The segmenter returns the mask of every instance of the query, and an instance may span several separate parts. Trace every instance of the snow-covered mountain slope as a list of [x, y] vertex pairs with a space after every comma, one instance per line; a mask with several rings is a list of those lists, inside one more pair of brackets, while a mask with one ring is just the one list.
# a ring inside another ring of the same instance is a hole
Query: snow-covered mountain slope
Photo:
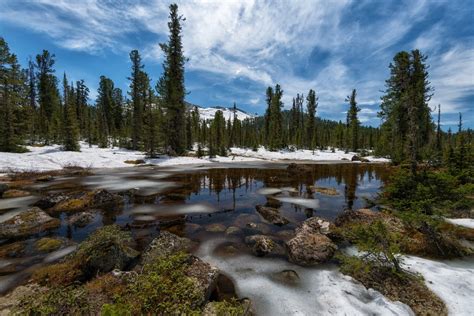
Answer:
[[[195, 106], [199, 109], [200, 119], [203, 120], [213, 119], [217, 111], [220, 110], [223, 112], [224, 117], [226, 121], [229, 119], [233, 120], [234, 114], [234, 110], [230, 106], [230, 108], [218, 106], [212, 107], [203, 107], [189, 103], [187, 103], [188, 107], [192, 110]], [[255, 117], [255, 115], [250, 114], [236, 107], [236, 111], [235, 113], [240, 121], [242, 121], [246, 119]]]

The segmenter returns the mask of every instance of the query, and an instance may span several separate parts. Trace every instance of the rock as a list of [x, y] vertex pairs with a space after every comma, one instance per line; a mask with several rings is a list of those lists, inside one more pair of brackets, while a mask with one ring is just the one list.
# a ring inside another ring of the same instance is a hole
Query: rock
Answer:
[[15, 308], [19, 306], [22, 300], [26, 298], [31, 298], [48, 290], [46, 287], [41, 287], [37, 284], [29, 284], [23, 285], [17, 287], [12, 291], [4, 296], [0, 296], [0, 316], [13, 315], [18, 315], [14, 312]]
[[124, 270], [139, 256], [139, 252], [130, 247], [133, 240], [129, 232], [122, 231], [118, 225], [107, 225], [97, 230], [93, 233], [83, 242], [79, 246], [75, 253], [71, 257], [82, 261], [81, 265], [83, 266], [82, 270], [88, 275], [92, 276], [98, 273], [103, 273], [111, 271], [114, 269]]
[[313, 233], [301, 231], [293, 238], [285, 244], [288, 254], [289, 261], [302, 266], [311, 266], [326, 262], [333, 257], [337, 247], [327, 236], [319, 233]]
[[359, 155], [354, 155], [351, 159], [351, 161], [355, 162], [356, 161], [361, 161], [361, 157], [357, 156]]
[[159, 236], [152, 241], [144, 253], [142, 257], [142, 264], [152, 262], [158, 258], [165, 256], [168, 256], [174, 253], [182, 251], [186, 252], [190, 249], [191, 245], [191, 241], [189, 239], [175, 235], [166, 231], [161, 231]]
[[382, 212], [378, 212], [367, 209], [360, 209], [355, 211], [346, 211], [338, 216], [335, 220], [335, 226], [340, 227], [349, 224], [359, 224], [361, 223], [366, 224], [370, 224], [376, 220], [381, 220], [388, 226], [391, 231], [403, 233], [405, 229], [403, 222], [398, 218], [388, 214]]
[[267, 221], [275, 225], [281, 226], [285, 225], [289, 223], [289, 220], [284, 217], [280, 214], [279, 210], [275, 208], [263, 206], [261, 205], [257, 205], [256, 208], [258, 213]]
[[0, 183], [0, 197], [2, 197], [4, 192], [8, 190], [9, 190], [9, 188], [8, 184], [4, 183]]
[[94, 214], [93, 214], [90, 212], [81, 212], [79, 213], [74, 214], [68, 219], [68, 223], [71, 225], [73, 225], [79, 227], [84, 227], [88, 225], [94, 218]]
[[235, 226], [231, 226], [226, 229], [225, 234], [228, 235], [239, 234], [241, 231], [241, 229]]
[[202, 316], [226, 316], [230, 315], [241, 316], [246, 316], [255, 315], [251, 307], [251, 303], [249, 299], [243, 299], [238, 301], [212, 301], [207, 303], [203, 309]]
[[199, 258], [194, 256], [190, 256], [190, 262], [189, 266], [185, 272], [188, 277], [196, 278], [199, 291], [199, 297], [195, 303], [197, 306], [201, 306], [205, 304], [209, 299], [213, 291], [215, 290], [219, 274], [219, 269], [210, 265]]
[[316, 192], [325, 195], [331, 196], [335, 196], [339, 195], [339, 193], [335, 188], [319, 187], [313, 186], [308, 187], [310, 188], [311, 192]]
[[37, 178], [36, 179], [37, 182], [48, 182], [53, 180], [55, 178], [51, 175], [46, 174], [46, 175], [41, 176]]
[[56, 211], [76, 211], [85, 209], [90, 208], [97, 208], [106, 205], [117, 204], [122, 203], [122, 197], [116, 194], [108, 192], [107, 190], [100, 189], [90, 192], [84, 192], [72, 197], [69, 197], [59, 202], [52, 207], [51, 210]]
[[332, 223], [329, 222], [321, 218], [317, 217], [312, 217], [304, 221], [300, 227], [296, 229], [296, 233], [319, 233], [325, 235], [327, 235], [331, 233], [334, 228]]
[[48, 253], [54, 251], [58, 249], [66, 243], [67, 241], [60, 238], [55, 238], [43, 237], [35, 242], [35, 246], [36, 250], [44, 253]]
[[6, 191], [4, 191], [2, 197], [5, 198], [15, 198], [28, 196], [32, 195], [29, 192], [21, 190], [11, 189]]
[[252, 233], [265, 234], [269, 234], [271, 230], [269, 225], [262, 223], [249, 222], [243, 230], [246, 232], [250, 231]]
[[205, 226], [205, 230], [208, 232], [222, 232], [226, 231], [227, 227], [225, 225], [218, 223], [214, 223]]
[[137, 165], [138, 164], [144, 164], [145, 162], [146, 161], [142, 159], [139, 159], [135, 160], [125, 160], [124, 163], [129, 164]]
[[300, 278], [296, 271], [292, 270], [284, 270], [274, 274], [272, 277], [278, 281], [287, 285], [295, 285], [299, 283], [300, 282]]
[[255, 222], [259, 220], [259, 218], [257, 215], [251, 214], [240, 214], [235, 220], [233, 224], [233, 225], [241, 228], [245, 228], [246, 227], [248, 223]]
[[39, 233], [46, 230], [54, 229], [60, 226], [60, 220], [52, 217], [37, 207], [33, 207], [13, 217], [6, 221], [0, 223], [0, 239], [6, 238], [5, 239], [22, 237]]
[[57, 204], [68, 199], [68, 196], [63, 193], [56, 193], [54, 194], [49, 194], [49, 195], [42, 198], [40, 200], [33, 204], [33, 205], [38, 207], [42, 209], [47, 209], [51, 208]]
[[222, 273], [220, 273], [217, 281], [216, 288], [212, 296], [214, 300], [221, 301], [226, 300], [230, 300], [238, 298], [233, 280], [229, 277], [226, 275]]
[[253, 253], [257, 256], [265, 256], [271, 254], [283, 254], [284, 252], [283, 248], [272, 240], [272, 239], [266, 236], [262, 235], [252, 235], [254, 236], [249, 236], [245, 238], [245, 242], [251, 249]]

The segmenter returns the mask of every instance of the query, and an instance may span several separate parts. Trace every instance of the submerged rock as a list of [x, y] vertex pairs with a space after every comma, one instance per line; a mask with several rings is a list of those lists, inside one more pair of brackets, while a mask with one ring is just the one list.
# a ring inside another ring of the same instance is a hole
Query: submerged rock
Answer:
[[81, 212], [73, 215], [68, 219], [68, 223], [71, 225], [73, 225], [79, 227], [84, 227], [88, 225], [94, 218], [94, 214], [93, 214], [90, 212]]
[[257, 205], [256, 208], [258, 213], [267, 221], [275, 225], [281, 226], [285, 225], [289, 223], [289, 220], [284, 217], [280, 214], [279, 210], [275, 208], [263, 206], [261, 205]]
[[210, 224], [204, 227], [207, 232], [225, 232], [227, 228], [225, 225], [218, 223], [212, 223], [214, 224]]
[[227, 236], [228, 235], [239, 234], [241, 231], [242, 230], [238, 227], [234, 226], [231, 226], [227, 228], [225, 232]]
[[0, 239], [4, 238], [5, 239], [22, 237], [39, 233], [46, 230], [54, 229], [60, 226], [60, 220], [52, 217], [37, 207], [33, 207], [15, 216], [4, 222], [0, 223]]
[[245, 242], [251, 249], [254, 255], [259, 256], [265, 256], [270, 254], [279, 255], [284, 254], [284, 249], [278, 244], [269, 237], [262, 235], [252, 235], [254, 236], [249, 236], [245, 238]]
[[297, 272], [293, 270], [283, 270], [281, 271], [273, 274], [273, 278], [278, 281], [287, 285], [296, 285], [300, 282], [300, 278]]

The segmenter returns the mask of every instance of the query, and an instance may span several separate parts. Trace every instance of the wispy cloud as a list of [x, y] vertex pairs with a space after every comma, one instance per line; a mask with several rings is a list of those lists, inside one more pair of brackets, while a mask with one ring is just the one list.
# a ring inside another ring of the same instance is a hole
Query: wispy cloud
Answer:
[[[190, 72], [212, 74], [216, 80], [208, 79], [209, 84], [189, 83], [201, 92], [209, 86], [227, 81], [226, 90], [212, 93], [220, 97], [225, 92], [242, 95], [241, 101], [252, 107], [263, 107], [264, 87], [278, 83], [283, 86], [285, 103], [289, 106], [293, 95], [315, 89], [319, 97], [318, 113], [339, 115], [347, 106], [343, 101], [354, 87], [358, 90], [359, 103], [364, 105], [363, 120], [367, 122], [376, 119], [376, 110], [388, 71], [388, 64], [397, 50], [419, 48], [430, 54], [431, 79], [436, 91], [431, 104], [442, 103], [444, 111], [453, 112], [466, 107], [465, 97], [473, 94], [474, 55], [472, 21], [467, 43], [463, 43], [453, 33], [446, 21], [430, 20], [430, 15], [437, 9], [453, 10], [467, 5], [461, 0], [452, 2], [422, 0], [414, 1], [297, 0], [293, 1], [250, 0], [211, 1], [183, 0], [178, 2], [180, 13], [187, 17], [183, 27], [183, 42], [186, 55], [190, 58], [188, 68]], [[110, 50], [124, 54], [133, 48], [139, 48], [147, 62], [159, 63], [162, 55], [157, 43], [165, 40], [167, 33], [168, 3], [159, 0], [147, 1], [115, 1], [87, 0], [81, 1], [53, 0], [0, 1], [0, 20], [46, 34], [58, 45], [67, 49], [101, 55]], [[235, 83], [240, 80], [246, 80], [250, 83], [244, 86]], [[151, 35], [140, 41], [143, 32]], [[469, 18], [468, 14], [456, 18]], [[233, 96], [227, 99], [232, 103]]]

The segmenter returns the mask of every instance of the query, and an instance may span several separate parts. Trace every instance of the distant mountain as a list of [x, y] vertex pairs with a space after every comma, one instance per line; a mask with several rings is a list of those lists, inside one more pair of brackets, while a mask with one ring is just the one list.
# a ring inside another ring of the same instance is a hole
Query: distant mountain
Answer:
[[[204, 107], [186, 102], [189, 109], [191, 109], [196, 106], [199, 110], [200, 119], [203, 120], [213, 119], [217, 110], [221, 110], [226, 121], [230, 119], [233, 120], [234, 115], [234, 111], [232, 107], [224, 107], [220, 106], [208, 107]], [[250, 114], [243, 110], [236, 107], [236, 111], [237, 119], [242, 120], [249, 118], [254, 118], [255, 115]]]

